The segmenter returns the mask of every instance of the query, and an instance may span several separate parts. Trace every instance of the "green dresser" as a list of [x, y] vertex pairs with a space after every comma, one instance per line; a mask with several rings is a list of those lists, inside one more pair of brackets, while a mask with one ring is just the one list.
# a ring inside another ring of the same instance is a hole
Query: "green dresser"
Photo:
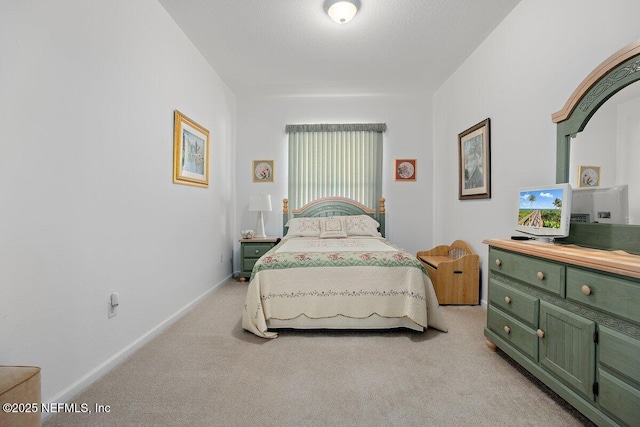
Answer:
[[240, 255], [240, 274], [239, 272], [240, 281], [246, 281], [251, 275], [253, 267], [259, 258], [275, 246], [275, 245], [280, 239], [273, 237], [263, 238], [240, 239], [241, 246]]
[[489, 277], [486, 337], [491, 348], [498, 347], [599, 426], [640, 426], [640, 256], [617, 252], [595, 250], [566, 245], [548, 245], [508, 240], [486, 240], [489, 247]]

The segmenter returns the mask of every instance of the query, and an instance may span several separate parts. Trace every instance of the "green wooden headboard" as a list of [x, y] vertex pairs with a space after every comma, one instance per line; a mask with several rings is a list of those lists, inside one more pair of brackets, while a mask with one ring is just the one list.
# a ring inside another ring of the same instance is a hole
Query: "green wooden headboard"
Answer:
[[[379, 203], [378, 210], [369, 208], [358, 202], [350, 199], [338, 197], [329, 197], [315, 200], [300, 208], [292, 211], [292, 217], [296, 218], [303, 217], [320, 217], [339, 216], [362, 215], [368, 215], [377, 221], [380, 225], [379, 230], [383, 237], [385, 236], [385, 198], [380, 198]], [[289, 214], [288, 199], [283, 199], [283, 236], [287, 235], [287, 229], [286, 225], [289, 219]]]

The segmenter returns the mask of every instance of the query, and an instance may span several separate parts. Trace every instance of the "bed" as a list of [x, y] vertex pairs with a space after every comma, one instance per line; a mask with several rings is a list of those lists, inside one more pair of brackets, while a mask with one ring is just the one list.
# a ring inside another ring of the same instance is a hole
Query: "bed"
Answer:
[[333, 197], [316, 200], [289, 214], [287, 199], [283, 205], [283, 239], [256, 262], [249, 283], [243, 312], [242, 327], [263, 338], [276, 338], [278, 329], [377, 329], [406, 328], [418, 331], [431, 327], [447, 332], [447, 327], [439, 308], [436, 295], [426, 272], [417, 258], [385, 238], [385, 201], [381, 198], [378, 209], [371, 209], [353, 200]]

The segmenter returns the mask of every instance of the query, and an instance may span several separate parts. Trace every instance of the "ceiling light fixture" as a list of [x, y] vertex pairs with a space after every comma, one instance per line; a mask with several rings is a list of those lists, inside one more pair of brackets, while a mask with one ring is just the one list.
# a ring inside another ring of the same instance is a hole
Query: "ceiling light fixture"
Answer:
[[328, 8], [327, 13], [336, 23], [343, 24], [347, 23], [353, 19], [356, 14], [358, 10], [356, 5], [354, 1], [348, 0], [342, 0], [334, 3]]

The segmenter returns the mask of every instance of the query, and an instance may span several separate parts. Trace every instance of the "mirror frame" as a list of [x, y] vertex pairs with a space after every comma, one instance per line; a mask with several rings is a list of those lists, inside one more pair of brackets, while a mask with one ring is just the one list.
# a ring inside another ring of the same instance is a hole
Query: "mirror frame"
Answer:
[[[563, 108], [552, 115], [552, 121], [557, 124], [556, 183], [564, 183], [569, 182], [570, 148], [570, 141], [577, 133], [582, 131], [595, 113], [609, 98], [628, 85], [640, 80], [640, 39], [621, 49], [608, 58], [589, 74], [568, 99]], [[610, 224], [593, 224], [571, 223], [569, 238], [562, 239], [562, 243], [570, 243], [602, 249], [626, 251], [640, 255], [640, 226], [636, 225]]]

